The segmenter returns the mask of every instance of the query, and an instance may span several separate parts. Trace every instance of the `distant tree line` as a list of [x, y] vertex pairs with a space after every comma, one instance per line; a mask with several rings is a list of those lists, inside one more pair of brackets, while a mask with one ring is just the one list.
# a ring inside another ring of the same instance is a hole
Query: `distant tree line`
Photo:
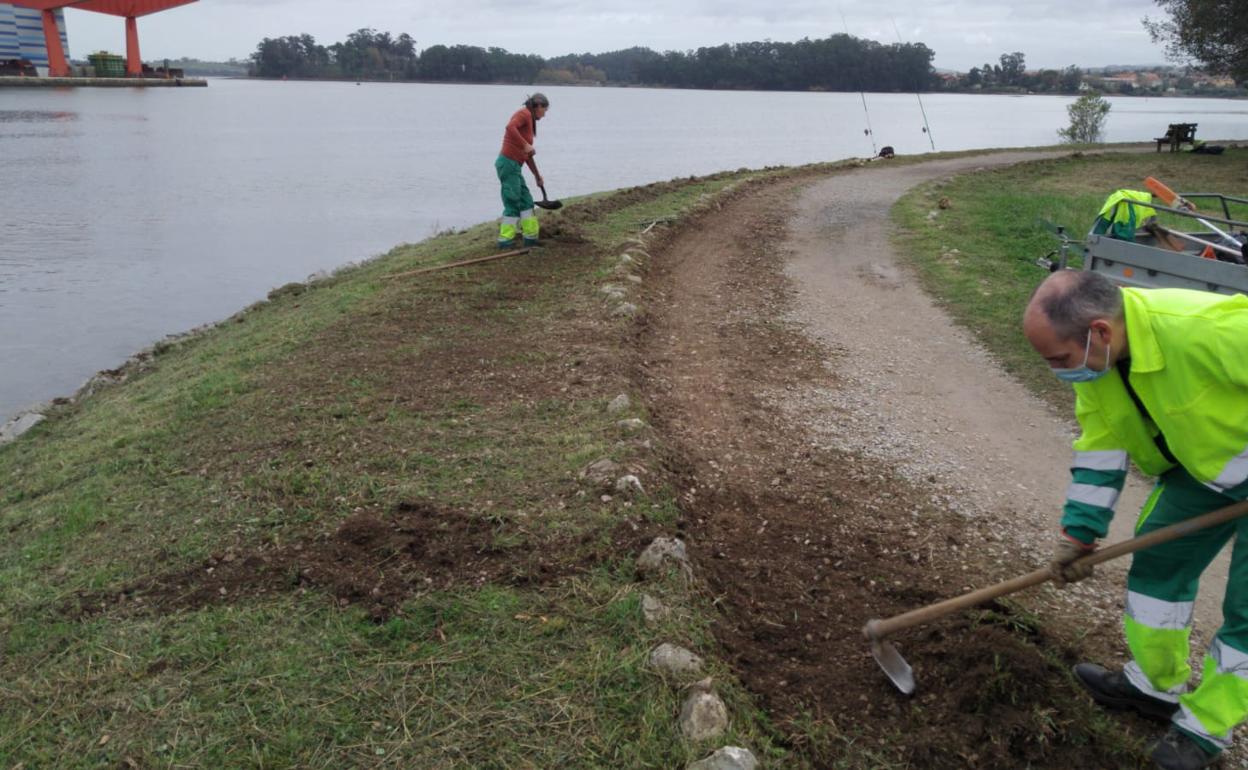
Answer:
[[973, 67], [963, 75], [951, 76], [945, 79], [942, 85], [946, 90], [974, 90], [1072, 94], [1078, 92], [1084, 79], [1084, 72], [1074, 65], [1061, 70], [1045, 69], [1030, 72], [1025, 69], [1025, 55], [1021, 52], [1001, 54], [997, 64], [986, 63], [981, 67]]
[[874, 41], [839, 34], [823, 39], [804, 39], [791, 43], [763, 41], [704, 47], [688, 52], [671, 51], [663, 53], [640, 47], [600, 54], [567, 55], [549, 60], [546, 65], [550, 71], [599, 71], [606, 83], [718, 89], [869, 91], [892, 91], [929, 90], [934, 83], [933, 51], [921, 43], [884, 45]]
[[340, 43], [322, 47], [310, 34], [263, 39], [251, 57], [250, 73], [258, 77], [335, 78], [491, 83], [590, 83], [719, 89], [870, 91], [928, 91], [936, 82], [932, 65], [933, 51], [920, 43], [887, 45], [842, 34], [816, 40], [804, 39], [793, 43], [751, 42], [660, 53], [642, 46], [608, 53], [569, 55], [548, 59], [535, 55], [517, 54], [498, 48], [435, 45], [417, 53], [415, 40], [405, 33], [396, 37], [362, 28]]

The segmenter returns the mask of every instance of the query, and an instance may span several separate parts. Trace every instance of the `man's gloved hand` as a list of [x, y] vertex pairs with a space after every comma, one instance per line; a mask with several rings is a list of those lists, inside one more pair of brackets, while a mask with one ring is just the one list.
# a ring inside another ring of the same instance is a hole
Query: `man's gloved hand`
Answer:
[[1094, 551], [1096, 547], [1095, 543], [1091, 544], [1085, 544], [1063, 531], [1059, 536], [1050, 565], [1055, 580], [1060, 586], [1079, 581], [1091, 576], [1094, 571], [1093, 565], [1070, 566], [1071, 562]]

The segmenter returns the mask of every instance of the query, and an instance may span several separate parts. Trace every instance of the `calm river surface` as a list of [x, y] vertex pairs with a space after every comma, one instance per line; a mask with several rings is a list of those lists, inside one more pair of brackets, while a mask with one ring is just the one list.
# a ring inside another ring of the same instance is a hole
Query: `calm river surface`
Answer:
[[[207, 89], [0, 89], [0, 278], [0, 421], [32, 403], [69, 394], [96, 370], [114, 367], [131, 353], [164, 336], [230, 315], [278, 285], [383, 253], [398, 243], [420, 241], [438, 230], [495, 218], [501, 209], [493, 170], [504, 123], [527, 93], [523, 87], [213, 81]], [[724, 92], [629, 89], [547, 88], [552, 110], [539, 127], [537, 159], [554, 198], [721, 170], [823, 161], [872, 154], [859, 94]], [[937, 150], [1051, 144], [1066, 121], [1067, 97], [927, 95], [924, 100]], [[1107, 141], [1148, 140], [1171, 122], [1199, 122], [1199, 136], [1248, 140], [1248, 103], [1216, 99], [1113, 99]], [[877, 143], [910, 154], [929, 150], [914, 95], [866, 95]]]

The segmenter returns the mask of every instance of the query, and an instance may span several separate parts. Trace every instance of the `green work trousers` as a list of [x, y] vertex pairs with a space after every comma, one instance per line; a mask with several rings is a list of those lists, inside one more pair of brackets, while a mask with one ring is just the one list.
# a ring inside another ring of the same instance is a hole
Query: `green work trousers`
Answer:
[[521, 163], [500, 155], [495, 162], [496, 172], [500, 183], [503, 206], [503, 214], [500, 220], [499, 243], [500, 247], [510, 246], [516, 237], [518, 224], [526, 241], [536, 241], [539, 234], [539, 226], [534, 209], [534, 202], [523, 176]]
[[[1124, 626], [1133, 659], [1123, 670], [1134, 685], [1148, 694], [1180, 705], [1173, 722], [1212, 751], [1229, 747], [1233, 728], [1248, 717], [1248, 519], [1241, 519], [1193, 533], [1135, 554], [1129, 571]], [[1136, 532], [1142, 534], [1222, 508], [1237, 501], [1202, 484], [1180, 467], [1162, 475], [1140, 514]], [[1223, 622], [1204, 656], [1202, 679], [1198, 688], [1189, 692], [1189, 638], [1200, 575], [1229, 541], [1234, 541], [1228, 583], [1223, 601]]]

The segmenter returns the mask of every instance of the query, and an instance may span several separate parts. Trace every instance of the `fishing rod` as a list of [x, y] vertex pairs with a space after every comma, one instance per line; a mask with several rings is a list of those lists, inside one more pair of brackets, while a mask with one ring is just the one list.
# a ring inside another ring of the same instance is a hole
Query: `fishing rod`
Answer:
[[[869, 138], [871, 143], [873, 156], [879, 155], [874, 138], [873, 130], [871, 126], [870, 119], [864, 92], [861, 87], [862, 79], [859, 72], [860, 95], [867, 125], [867, 128], [863, 131]], [[845, 17], [842, 11], [838, 8], [847, 37], [851, 37]]]
[[[915, 95], [921, 110], [924, 123], [923, 131], [927, 134], [932, 151], [935, 151], [934, 140], [931, 133], [923, 103], [919, 92], [916, 87]], [[900, 44], [905, 45], [905, 43], [894, 20], [890, 13], [889, 17]]]

